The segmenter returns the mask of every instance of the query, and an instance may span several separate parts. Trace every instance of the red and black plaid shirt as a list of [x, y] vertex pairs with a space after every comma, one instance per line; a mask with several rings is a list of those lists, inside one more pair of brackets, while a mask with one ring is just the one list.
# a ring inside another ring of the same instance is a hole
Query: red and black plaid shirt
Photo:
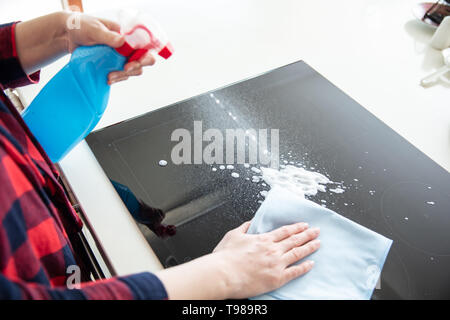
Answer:
[[58, 172], [29, 130], [18, 113], [3, 92], [4, 88], [25, 85], [39, 80], [39, 71], [28, 77], [22, 69], [16, 53], [14, 28], [16, 23], [0, 25], [0, 299], [166, 299], [167, 295], [164, 287], [157, 277], [148, 272], [122, 277], [118, 277], [102, 281], [81, 283], [81, 289], [68, 289], [66, 285], [67, 278], [72, 274], [73, 270], [68, 273], [68, 267], [77, 265], [68, 235], [78, 233], [83, 225], [72, 208], [61, 186], [57, 180]]

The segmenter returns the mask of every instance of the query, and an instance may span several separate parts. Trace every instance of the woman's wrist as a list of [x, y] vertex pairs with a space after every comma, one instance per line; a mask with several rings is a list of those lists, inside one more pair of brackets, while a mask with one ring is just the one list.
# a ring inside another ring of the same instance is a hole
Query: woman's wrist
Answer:
[[68, 35], [66, 23], [68, 13], [62, 12], [57, 12], [31, 20], [18, 23], [15, 29], [15, 34], [17, 53], [23, 68], [27, 74], [34, 72], [64, 55], [68, 53]]
[[199, 258], [175, 267], [169, 268], [161, 271], [156, 274], [164, 285], [166, 289], [169, 299], [206, 299], [211, 300], [220, 299], [226, 299], [233, 296], [233, 288], [230, 276], [233, 272], [229, 268], [227, 262], [227, 257], [221, 251], [203, 256]]
[[[61, 11], [56, 13], [56, 17], [58, 21], [57, 26], [58, 24], [58, 30], [55, 35], [55, 41], [61, 46], [61, 50], [66, 54], [70, 53], [69, 48], [69, 25], [72, 14], [68, 12], [64, 11]], [[72, 26], [72, 27], [76, 27], [75, 21]]]

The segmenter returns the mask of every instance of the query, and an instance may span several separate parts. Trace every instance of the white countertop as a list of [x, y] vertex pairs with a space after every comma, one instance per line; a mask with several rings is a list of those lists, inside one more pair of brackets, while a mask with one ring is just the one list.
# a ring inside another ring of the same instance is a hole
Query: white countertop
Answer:
[[[440, 84], [425, 90], [419, 85], [421, 79], [443, 64], [440, 53], [427, 45], [434, 30], [413, 19], [411, 6], [418, 1], [404, 0], [344, 0], [340, 1], [266, 0], [195, 0], [191, 1], [171, 0], [127, 1], [126, 5], [148, 12], [162, 24], [176, 50], [172, 58], [147, 69], [144, 75], [113, 86], [108, 107], [96, 130], [167, 105], [302, 59], [440, 165], [450, 172], [450, 88]], [[61, 165], [103, 246], [119, 274], [157, 269], [161, 266], [113, 189], [86, 143], [82, 142], [62, 161]], [[48, 80], [67, 61], [66, 57], [42, 71], [41, 83], [21, 90], [22, 97], [28, 104]], [[110, 10], [124, 1], [83, 0], [85, 12], [103, 11], [106, 4]], [[60, 2], [47, 0], [58, 7]], [[42, 8], [36, 15], [49, 8]]]

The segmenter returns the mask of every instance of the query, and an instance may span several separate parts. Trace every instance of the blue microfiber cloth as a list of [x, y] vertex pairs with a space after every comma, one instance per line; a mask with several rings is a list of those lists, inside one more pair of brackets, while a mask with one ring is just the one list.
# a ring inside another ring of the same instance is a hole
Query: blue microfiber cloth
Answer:
[[310, 227], [319, 227], [321, 232], [319, 236], [321, 243], [320, 249], [304, 259], [312, 260], [316, 263], [311, 271], [276, 290], [252, 299], [370, 299], [391, 246], [391, 240], [313, 202], [305, 199], [281, 187], [274, 187], [268, 194], [251, 223], [248, 233], [255, 234], [271, 231], [284, 225], [300, 222], [307, 222]]

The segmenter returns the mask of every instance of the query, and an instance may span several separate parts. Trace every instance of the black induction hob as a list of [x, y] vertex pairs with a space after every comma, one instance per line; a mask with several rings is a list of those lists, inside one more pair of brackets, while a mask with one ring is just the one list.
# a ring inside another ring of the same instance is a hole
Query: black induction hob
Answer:
[[[168, 266], [184, 262], [210, 252], [226, 232], [252, 217], [260, 205], [260, 191], [268, 188], [245, 179], [255, 174], [242, 165], [235, 165], [240, 178], [233, 178], [228, 170], [213, 171], [209, 164], [175, 165], [170, 161], [171, 150], [178, 142], [171, 142], [171, 133], [179, 127], [192, 131], [194, 119], [203, 121], [203, 128], [274, 128], [279, 129], [280, 155], [286, 160], [305, 165], [327, 175], [332, 181], [342, 181], [347, 188], [342, 194], [320, 192], [310, 199], [317, 202], [325, 200], [329, 208], [356, 222], [394, 240], [381, 276], [381, 288], [374, 291], [373, 299], [420, 298], [450, 298], [450, 174], [303, 62], [297, 62], [256, 77], [169, 106], [97, 131], [87, 137], [88, 143], [109, 178], [129, 187], [136, 196], [148, 204], [166, 211], [165, 223], [177, 225], [176, 236], [162, 239], [142, 225], [138, 225], [163, 265]], [[162, 159], [169, 160], [165, 168], [157, 163]]]

